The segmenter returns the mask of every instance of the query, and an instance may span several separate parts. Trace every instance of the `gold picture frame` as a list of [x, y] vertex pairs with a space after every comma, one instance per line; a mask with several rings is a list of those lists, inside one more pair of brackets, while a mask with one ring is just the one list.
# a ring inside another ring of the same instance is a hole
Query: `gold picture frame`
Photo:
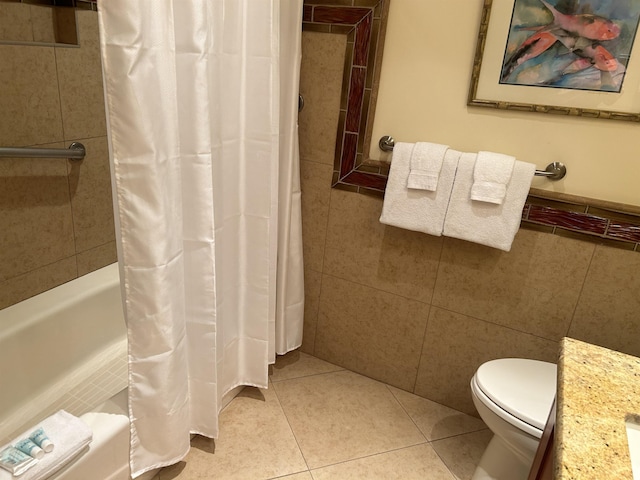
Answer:
[[[628, 46], [626, 51], [628, 55], [619, 63], [624, 72], [619, 92], [568, 87], [553, 88], [546, 84], [511, 84], [504, 81], [504, 69], [508, 59], [510, 31], [528, 31], [527, 36], [542, 35], [537, 32], [566, 33], [558, 27], [558, 21], [552, 11], [555, 0], [485, 0], [483, 8], [467, 104], [473, 107], [486, 107], [503, 110], [534, 112], [593, 118], [611, 119], [640, 122], [640, 35], [635, 34], [638, 26], [637, 21], [632, 32], [628, 26], [640, 11], [640, 0], [632, 0], [633, 7], [639, 9], [614, 34], [619, 37], [624, 33]], [[516, 25], [519, 12], [515, 8], [533, 8], [534, 2], [540, 4], [535, 8], [547, 10], [546, 17], [557, 23], [536, 27]], [[608, 41], [586, 40], [571, 31], [573, 41], [610, 48]], [[576, 55], [576, 50], [568, 50], [562, 41], [554, 44], [555, 50], [564, 48], [563, 55], [571, 55], [584, 62], [582, 58]], [[596, 6], [600, 0], [586, 0]], [[587, 17], [587, 14], [576, 14], [572, 17]], [[595, 61], [589, 68], [596, 69]], [[531, 60], [524, 60], [522, 69], [526, 67], [525, 62]], [[564, 71], [557, 74], [564, 75]]]

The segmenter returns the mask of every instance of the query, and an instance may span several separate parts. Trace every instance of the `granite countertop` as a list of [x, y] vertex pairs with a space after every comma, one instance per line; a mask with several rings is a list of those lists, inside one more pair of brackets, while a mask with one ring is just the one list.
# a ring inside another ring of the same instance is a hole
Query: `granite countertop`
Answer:
[[558, 368], [557, 418], [555, 429], [555, 480], [609, 479], [624, 480], [633, 479], [626, 434], [625, 421], [628, 416], [640, 415], [640, 358], [568, 338], [563, 338], [561, 346]]

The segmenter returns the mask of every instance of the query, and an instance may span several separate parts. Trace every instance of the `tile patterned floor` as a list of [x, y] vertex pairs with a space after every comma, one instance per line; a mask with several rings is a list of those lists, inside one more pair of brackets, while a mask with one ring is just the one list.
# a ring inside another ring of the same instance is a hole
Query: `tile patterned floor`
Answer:
[[303, 353], [293, 352], [278, 359], [271, 376], [269, 389], [246, 388], [220, 415], [220, 436], [216, 441], [196, 436], [192, 441], [192, 449], [185, 460], [160, 471], [154, 480], [241, 479], [331, 480], [372, 479], [469, 480], [491, 435], [481, 420], [333, 365]]

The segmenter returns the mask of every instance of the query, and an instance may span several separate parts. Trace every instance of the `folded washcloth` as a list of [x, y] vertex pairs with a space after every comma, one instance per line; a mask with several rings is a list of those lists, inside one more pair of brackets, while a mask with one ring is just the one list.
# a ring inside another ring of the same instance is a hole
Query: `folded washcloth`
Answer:
[[470, 193], [472, 188], [474, 167], [477, 154], [464, 153], [460, 158], [443, 229], [444, 235], [478, 243], [491, 247], [509, 251], [520, 224], [523, 209], [535, 171], [535, 165], [528, 163], [516, 161], [514, 166], [512, 178], [507, 186], [504, 200], [501, 205], [470, 200]]
[[[53, 451], [46, 453], [38, 463], [19, 477], [20, 480], [44, 480], [63, 467], [86, 449], [92, 440], [92, 431], [82, 420], [61, 409], [55, 414], [40, 422], [38, 426], [42, 427], [51, 441], [54, 445]], [[11, 480], [15, 478], [8, 472], [0, 470], [0, 480]], [[18, 439], [28, 437], [37, 426], [25, 432]]]
[[413, 189], [420, 189], [430, 191], [435, 191], [437, 187], [440, 173], [445, 155], [449, 147], [444, 145], [423, 142], [419, 142], [415, 144], [412, 152], [410, 162], [410, 171], [407, 184], [408, 188]]
[[474, 169], [472, 190], [470, 199], [497, 204], [502, 204], [506, 193], [506, 189], [512, 176], [515, 161], [515, 157], [492, 152], [482, 151], [478, 153]]
[[447, 150], [440, 174], [437, 191], [417, 190], [407, 188], [407, 180], [410, 168], [410, 159], [414, 144], [402, 143], [396, 143], [394, 149], [384, 200], [380, 222], [385, 224], [438, 236], [442, 234], [443, 225], [458, 162], [461, 153], [451, 149]]

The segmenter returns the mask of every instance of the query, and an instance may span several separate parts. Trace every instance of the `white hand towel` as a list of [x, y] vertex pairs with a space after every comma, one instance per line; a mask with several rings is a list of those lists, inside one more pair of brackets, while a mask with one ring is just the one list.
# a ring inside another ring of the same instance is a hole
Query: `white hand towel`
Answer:
[[481, 151], [478, 154], [474, 169], [474, 180], [471, 192], [471, 199], [474, 200], [498, 204], [502, 204], [506, 193], [507, 186], [510, 181], [514, 167], [515, 161], [514, 157], [498, 153]]
[[[27, 437], [38, 427], [42, 427], [47, 435], [54, 445], [53, 451], [45, 455], [36, 465], [20, 476], [20, 480], [44, 480], [63, 467], [84, 450], [90, 443], [92, 439], [92, 431], [82, 420], [61, 409], [55, 414], [47, 418], [17, 438], [17, 440]], [[0, 480], [10, 480], [14, 478], [9, 472], [0, 471]]]
[[449, 147], [445, 145], [423, 142], [417, 142], [413, 149], [410, 161], [410, 171], [407, 186], [411, 189], [419, 189], [431, 191], [436, 190], [445, 155]]
[[528, 163], [516, 161], [514, 166], [512, 178], [507, 187], [504, 202], [500, 205], [470, 200], [476, 154], [465, 153], [461, 157], [458, 164], [458, 168], [444, 225], [443, 235], [474, 242], [506, 251], [510, 250], [514, 238], [519, 228], [523, 209], [535, 171], [535, 165]]
[[443, 225], [458, 162], [461, 153], [451, 149], [447, 151], [442, 167], [437, 191], [416, 190], [407, 188], [407, 180], [410, 168], [410, 157], [414, 145], [405, 143], [396, 143], [394, 150], [388, 179], [380, 222], [385, 224], [438, 236], [442, 234]]

